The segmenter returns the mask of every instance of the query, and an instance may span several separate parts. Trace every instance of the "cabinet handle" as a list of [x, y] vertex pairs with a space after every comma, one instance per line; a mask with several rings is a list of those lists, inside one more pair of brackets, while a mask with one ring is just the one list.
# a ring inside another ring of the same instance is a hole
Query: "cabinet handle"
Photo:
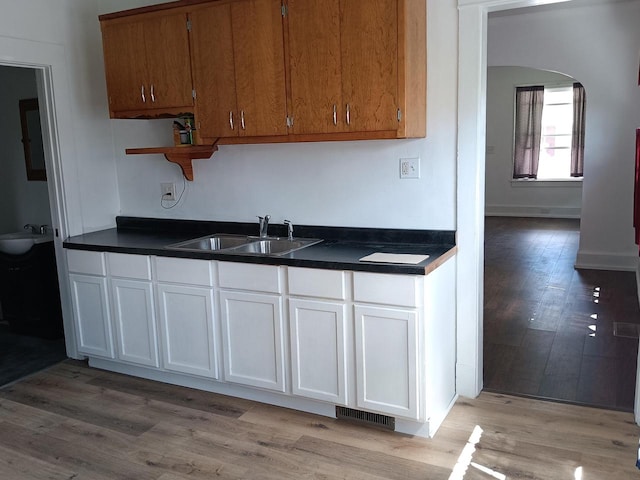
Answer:
[[337, 124], [337, 108], [335, 103], [333, 106], [333, 123], [335, 127]]
[[141, 96], [143, 103], [146, 103], [146, 101], [144, 85], [142, 85], [141, 88]]
[[347, 125], [350, 125], [350, 105], [348, 104], [346, 104], [346, 121]]
[[154, 104], [156, 100], [155, 97], [154, 90], [154, 86], [155, 85], [151, 84], [150, 93], [151, 99]]
[[244, 110], [242, 110], [241, 113], [241, 126], [242, 130], [245, 130], [245, 125]]
[[231, 111], [230, 110], [229, 117], [229, 121], [230, 129], [233, 130], [234, 130], [233, 112]]

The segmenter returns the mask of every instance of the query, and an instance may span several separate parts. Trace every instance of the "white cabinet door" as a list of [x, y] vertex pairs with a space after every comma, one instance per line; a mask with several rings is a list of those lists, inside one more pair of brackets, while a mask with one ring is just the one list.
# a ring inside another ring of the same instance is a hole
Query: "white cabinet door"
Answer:
[[357, 405], [361, 408], [414, 419], [418, 418], [417, 327], [417, 312], [412, 310], [355, 305], [356, 366], [357, 372]]
[[164, 369], [218, 379], [213, 308], [213, 293], [211, 288], [188, 286], [158, 284], [157, 289], [159, 300], [159, 314], [163, 351]]
[[347, 406], [346, 363], [346, 342], [345, 305], [340, 303], [294, 299], [289, 299], [292, 373], [292, 390], [294, 394]]
[[110, 319], [106, 279], [102, 277], [74, 274], [70, 274], [71, 289], [74, 314], [77, 329], [78, 351], [85, 354], [110, 358], [114, 358], [114, 352]]
[[120, 360], [153, 367], [159, 367], [156, 336], [155, 317], [153, 302], [152, 286], [150, 282], [121, 279], [111, 279], [111, 288], [113, 303], [113, 313], [116, 328], [117, 348], [117, 355]]
[[285, 391], [283, 351], [283, 325], [281, 297], [277, 295], [230, 291], [222, 290], [220, 294], [221, 312], [223, 332], [223, 347], [225, 362], [225, 379], [231, 382], [283, 392]]

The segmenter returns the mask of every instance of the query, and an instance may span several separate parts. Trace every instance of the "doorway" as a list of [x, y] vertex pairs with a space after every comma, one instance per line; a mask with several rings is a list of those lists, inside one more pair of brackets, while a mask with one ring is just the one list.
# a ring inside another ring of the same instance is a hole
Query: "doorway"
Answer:
[[0, 285], [3, 290], [0, 294], [0, 386], [58, 362], [66, 357], [52, 226], [54, 216], [50, 201], [50, 186], [47, 182], [44, 141], [51, 132], [42, 132], [39, 103], [47, 100], [39, 98], [39, 84], [43, 85], [42, 72], [37, 69], [18, 66], [0, 65], [0, 107], [3, 113], [0, 123], [0, 140], [3, 146], [3, 154], [0, 160], [3, 173], [0, 177], [0, 189], [3, 193], [3, 200], [0, 204], [0, 234], [32, 234], [37, 242], [26, 252], [0, 252]]

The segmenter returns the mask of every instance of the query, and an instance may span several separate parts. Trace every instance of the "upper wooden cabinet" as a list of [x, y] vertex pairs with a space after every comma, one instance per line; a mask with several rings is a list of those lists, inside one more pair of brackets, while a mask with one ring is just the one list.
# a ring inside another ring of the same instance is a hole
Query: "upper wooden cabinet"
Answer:
[[293, 133], [302, 135], [323, 133], [370, 133], [372, 138], [425, 136], [426, 109], [426, 1], [415, 0], [288, 0], [288, 30], [291, 95], [290, 114], [294, 118]]
[[231, 3], [216, 3], [195, 9], [190, 13], [191, 21], [192, 68], [197, 99], [196, 108], [197, 125], [203, 138], [272, 136], [287, 134], [286, 87], [281, 0], [242, 0]]
[[[426, 130], [426, 0], [190, 0], [178, 1], [101, 16], [111, 115], [124, 118], [194, 111], [199, 138], [205, 143], [247, 143], [425, 137]], [[189, 34], [185, 27], [187, 19], [192, 27]]]
[[165, 12], [154, 12], [148, 14], [123, 17], [101, 21], [105, 65], [110, 114], [112, 118], [152, 117], [164, 114], [176, 114], [193, 111], [193, 103], [189, 48], [188, 26], [186, 13]]

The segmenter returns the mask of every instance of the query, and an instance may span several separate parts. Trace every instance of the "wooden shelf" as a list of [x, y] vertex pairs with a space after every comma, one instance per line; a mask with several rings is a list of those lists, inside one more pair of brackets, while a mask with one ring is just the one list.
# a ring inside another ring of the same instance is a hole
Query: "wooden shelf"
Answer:
[[186, 179], [193, 182], [193, 174], [192, 159], [209, 159], [218, 148], [216, 144], [210, 145], [200, 145], [177, 147], [162, 147], [140, 148], [132, 148], [126, 149], [126, 154], [130, 155], [141, 154], [163, 154], [168, 161], [179, 165]]

